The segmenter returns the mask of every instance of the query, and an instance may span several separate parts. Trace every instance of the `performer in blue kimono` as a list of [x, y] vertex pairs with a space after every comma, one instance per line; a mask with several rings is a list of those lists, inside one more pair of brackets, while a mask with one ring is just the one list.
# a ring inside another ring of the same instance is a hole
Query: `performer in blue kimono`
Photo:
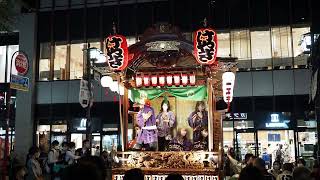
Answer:
[[206, 127], [207, 129], [208, 123], [208, 113], [205, 109], [205, 103], [202, 101], [198, 101], [196, 104], [195, 111], [190, 114], [188, 120], [189, 125], [193, 130], [193, 142], [197, 142], [200, 140], [201, 132], [202, 128]]
[[166, 97], [164, 97], [164, 99], [161, 104], [161, 108], [160, 112], [157, 116], [156, 118], [158, 133], [158, 149], [159, 151], [163, 151], [166, 149], [167, 149], [169, 143], [172, 138], [171, 130], [175, 123], [175, 117], [174, 113], [170, 110], [170, 104]]

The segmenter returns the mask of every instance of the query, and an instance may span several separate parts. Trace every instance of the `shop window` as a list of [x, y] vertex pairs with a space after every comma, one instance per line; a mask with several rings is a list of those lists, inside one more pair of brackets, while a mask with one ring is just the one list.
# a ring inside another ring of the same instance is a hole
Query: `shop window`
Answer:
[[238, 31], [231, 31], [231, 56], [234, 57], [238, 58], [238, 68], [251, 68], [251, 64], [250, 43], [250, 37], [249, 30], [240, 30]]
[[50, 125], [38, 125], [36, 134], [37, 138], [36, 140], [37, 142], [37, 146], [40, 148], [41, 152], [47, 152], [49, 151], [50, 143]]
[[40, 51], [39, 68], [39, 80], [42, 81], [48, 81], [50, 78], [50, 58], [51, 48], [50, 43], [41, 43], [40, 46]]
[[55, 49], [54, 66], [54, 80], [66, 80], [67, 78], [67, 45], [64, 43], [56, 43]]
[[220, 57], [230, 57], [230, 33], [217, 33], [218, 41], [218, 51], [217, 56]]
[[252, 121], [247, 121], [241, 120], [243, 121], [234, 121], [234, 128], [237, 129], [247, 129], [254, 128], [254, 122]]
[[304, 53], [306, 50], [304, 43], [306, 43], [311, 39], [306, 38], [305, 40], [304, 37], [305, 34], [310, 32], [310, 27], [294, 27], [296, 28], [292, 28], [293, 47], [294, 65], [296, 66], [307, 65], [308, 54]]
[[[19, 45], [10, 45], [6, 47], [8, 48], [7, 52], [8, 53], [7, 55], [7, 70], [8, 68], [7, 75], [8, 82], [10, 79], [10, 73], [16, 75], [19, 73], [17, 71], [14, 64], [11, 64], [12, 57], [14, 58], [13, 56], [15, 52], [19, 50]], [[11, 65], [12, 67], [12, 68], [10, 67]], [[13, 61], [12, 63], [14, 63]]]
[[4, 83], [5, 81], [6, 64], [6, 46], [0, 46], [0, 83]]
[[86, 134], [71, 134], [71, 142], [74, 142], [76, 147], [75, 147], [76, 149], [81, 148], [82, 148], [82, 144], [83, 140], [87, 139], [86, 138]]
[[271, 29], [272, 47], [272, 51], [273, 63], [274, 67], [283, 66], [292, 66], [292, 51], [290, 27], [275, 27]]
[[84, 54], [83, 51], [84, 47], [84, 43], [73, 43], [71, 44], [70, 57], [70, 79], [81, 79], [83, 76], [83, 72], [84, 66], [83, 68], [84, 62], [84, 57], [83, 59]]
[[101, 49], [100, 42], [99, 40], [91, 40], [89, 41], [90, 45], [90, 48], [95, 47], [93, 48]]
[[67, 132], [67, 125], [52, 125], [51, 130], [53, 132], [64, 132], [62, 133]]
[[119, 145], [118, 142], [118, 135], [104, 135], [102, 139], [102, 144], [103, 148], [102, 146], [103, 151], [107, 151], [109, 152], [111, 151], [113, 147], [117, 147]]
[[260, 30], [255, 30], [251, 31], [251, 44], [252, 62], [252, 66], [255, 67], [267, 67], [272, 66], [271, 63], [271, 48], [270, 35], [270, 31], [267, 29], [264, 29]]

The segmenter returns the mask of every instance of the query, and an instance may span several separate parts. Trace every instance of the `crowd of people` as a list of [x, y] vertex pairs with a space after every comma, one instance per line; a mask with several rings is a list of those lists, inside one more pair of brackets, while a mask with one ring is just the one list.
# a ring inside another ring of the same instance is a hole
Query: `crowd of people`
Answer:
[[[54, 180], [75, 179], [79, 180], [86, 179], [104, 180], [110, 178], [107, 174], [107, 169], [111, 169], [111, 164], [113, 161], [112, 152], [103, 151], [100, 155], [96, 154], [92, 156], [89, 140], [84, 140], [83, 143], [82, 148], [76, 150], [74, 142], [64, 142], [60, 145], [58, 141], [52, 141], [51, 148], [46, 155], [42, 155], [39, 148], [34, 146], [30, 148], [25, 163], [17, 162], [15, 158], [11, 158], [11, 173], [10, 180], [40, 180], [49, 179]], [[306, 167], [306, 163], [303, 159], [299, 159], [295, 164], [283, 162], [277, 160], [273, 162], [272, 168], [268, 169], [265, 160], [251, 154], [246, 154], [243, 161], [237, 161], [230, 151], [226, 156], [224, 169], [226, 178], [228, 175], [230, 180], [316, 180], [320, 179], [320, 167], [317, 161], [314, 165], [312, 170], [310, 170]], [[125, 172], [124, 180], [144, 180], [144, 176], [142, 170], [138, 169], [132, 169]], [[165, 180], [183, 180], [183, 176], [176, 174], [170, 174]]]
[[312, 171], [306, 167], [306, 163], [303, 159], [299, 159], [296, 163], [283, 163], [280, 161], [274, 161], [271, 169], [267, 169], [266, 161], [252, 154], [246, 154], [243, 162], [237, 161], [232, 155], [228, 154], [226, 160], [226, 164], [229, 166], [226, 169], [226, 175], [230, 176], [230, 180], [290, 180], [316, 180], [320, 179], [320, 173], [319, 164], [316, 162], [313, 167]]
[[[111, 165], [112, 159], [111, 154], [106, 151], [101, 152], [98, 156], [97, 152], [93, 157], [91, 151], [90, 144], [89, 140], [84, 140], [82, 148], [76, 149], [74, 142], [66, 143], [68, 142], [63, 142], [60, 147], [59, 142], [55, 140], [51, 144], [51, 148], [48, 153], [42, 153], [38, 147], [34, 146], [29, 149], [28, 154], [26, 158], [26, 162], [24, 163], [19, 162], [15, 157], [11, 158], [10, 162], [10, 173], [9, 180], [40, 180], [49, 179], [53, 180], [68, 179], [106, 179], [107, 173], [107, 169], [111, 169]], [[88, 171], [90, 175], [88, 177]]]

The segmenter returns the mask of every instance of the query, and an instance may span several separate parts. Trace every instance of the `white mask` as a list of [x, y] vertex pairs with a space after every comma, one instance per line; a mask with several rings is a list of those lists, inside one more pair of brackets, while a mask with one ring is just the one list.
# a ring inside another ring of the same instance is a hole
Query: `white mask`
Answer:
[[167, 104], [163, 104], [162, 109], [163, 107], [163, 111], [167, 111], [168, 109], [168, 105]]

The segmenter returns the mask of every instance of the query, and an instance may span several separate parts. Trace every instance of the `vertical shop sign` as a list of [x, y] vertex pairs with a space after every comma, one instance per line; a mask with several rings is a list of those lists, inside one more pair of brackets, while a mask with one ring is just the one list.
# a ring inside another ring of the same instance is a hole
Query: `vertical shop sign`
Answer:
[[120, 71], [126, 68], [128, 64], [128, 52], [127, 41], [125, 37], [121, 35], [110, 35], [110, 36], [106, 38], [106, 48], [107, 60], [110, 67], [112, 69], [116, 71]]
[[215, 63], [217, 54], [217, 35], [215, 31], [213, 29], [209, 28], [204, 28], [197, 30], [194, 34], [194, 55], [197, 61], [201, 64], [210, 65], [214, 63]]
[[90, 98], [90, 95], [88, 87], [88, 81], [82, 79], [80, 82], [80, 88], [79, 97], [79, 101], [80, 105], [84, 108], [88, 107]]

